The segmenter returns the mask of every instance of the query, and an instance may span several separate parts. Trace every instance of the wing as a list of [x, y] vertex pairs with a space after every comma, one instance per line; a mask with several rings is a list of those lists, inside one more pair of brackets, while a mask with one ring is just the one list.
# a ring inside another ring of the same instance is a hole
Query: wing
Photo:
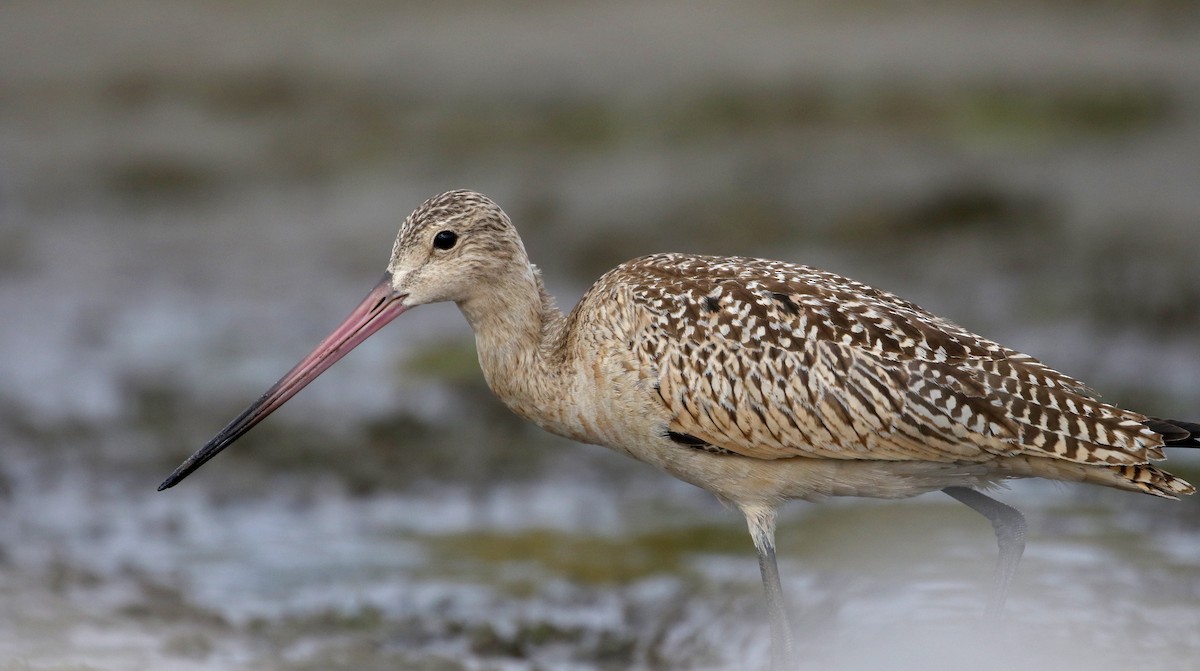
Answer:
[[638, 315], [630, 342], [647, 379], [670, 419], [666, 431], [731, 452], [764, 460], [800, 456], [845, 459], [969, 461], [1024, 454], [1091, 464], [1124, 465], [1161, 457], [1162, 437], [1142, 424], [1147, 418], [1095, 401], [1081, 383], [1041, 364], [1033, 358], [986, 340], [895, 296], [842, 277], [807, 267], [755, 259], [671, 255], [644, 257], [620, 266], [609, 281], [623, 284]]

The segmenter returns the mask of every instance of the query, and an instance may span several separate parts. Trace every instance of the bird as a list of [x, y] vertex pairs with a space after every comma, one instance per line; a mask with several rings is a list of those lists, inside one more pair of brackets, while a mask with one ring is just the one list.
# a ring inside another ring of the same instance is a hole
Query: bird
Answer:
[[986, 339], [893, 294], [809, 266], [755, 258], [658, 253], [623, 262], [599, 278], [568, 314], [557, 308], [511, 219], [493, 200], [472, 190], [452, 190], [428, 199], [403, 220], [384, 277], [344, 321], [264, 394], [185, 461], [158, 488], [171, 488], [256, 425], [365, 339], [411, 308], [435, 302], [455, 302], [474, 333], [480, 367], [490, 389], [514, 414], [575, 441], [606, 446], [708, 491], [743, 513], [758, 557], [770, 630], [772, 669], [792, 668], [796, 652], [775, 553], [776, 512], [785, 501], [847, 496], [894, 499], [941, 491], [985, 516], [993, 526], [999, 552], [985, 613], [999, 615], [1025, 546], [1026, 521], [1019, 511], [984, 493], [1013, 478], [1034, 478], [1089, 483], [1171, 499], [1194, 492], [1194, 486], [1152, 464], [1167, 447], [1200, 447], [1200, 423], [1154, 418], [1101, 402], [1087, 386], [1025, 354]]

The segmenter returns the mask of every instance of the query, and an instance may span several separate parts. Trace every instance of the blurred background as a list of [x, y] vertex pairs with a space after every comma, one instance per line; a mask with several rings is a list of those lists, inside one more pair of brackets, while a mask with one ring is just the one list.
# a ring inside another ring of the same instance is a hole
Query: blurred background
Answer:
[[[426, 197], [460, 186], [487, 192], [510, 213], [565, 308], [607, 267], [654, 250], [757, 255], [820, 266], [890, 290], [1092, 384], [1108, 401], [1161, 416], [1200, 419], [1200, 7], [1193, 0], [684, 2], [185, 2], [8, 1], [0, 10], [0, 670], [29, 669], [746, 669], [766, 664], [768, 636], [755, 557], [741, 518], [699, 491], [615, 454], [551, 437], [514, 419], [484, 388], [468, 327], [453, 306], [422, 306], [372, 339], [221, 457], [166, 494], [153, 491], [164, 476], [311, 349], [378, 280], [400, 221]], [[789, 506], [779, 533], [781, 568], [805, 658], [823, 669], [1184, 668], [1200, 654], [1200, 501], [1175, 503], [1097, 488], [1028, 481], [998, 495], [1030, 517], [1030, 544], [1002, 628], [979, 620], [996, 548], [987, 521], [942, 495], [895, 503], [849, 500]], [[1171, 470], [1200, 480], [1199, 460], [1174, 454]]]

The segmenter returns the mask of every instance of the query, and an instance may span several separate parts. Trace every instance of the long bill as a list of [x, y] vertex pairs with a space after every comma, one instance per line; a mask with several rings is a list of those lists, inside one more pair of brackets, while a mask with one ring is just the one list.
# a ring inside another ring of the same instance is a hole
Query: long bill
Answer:
[[407, 309], [401, 300], [406, 296], [393, 290], [391, 273], [387, 273], [354, 311], [307, 356], [270, 388], [267, 392], [232, 421], [205, 445], [190, 456], [158, 487], [159, 491], [172, 487], [235, 441], [288, 400], [351, 350]]

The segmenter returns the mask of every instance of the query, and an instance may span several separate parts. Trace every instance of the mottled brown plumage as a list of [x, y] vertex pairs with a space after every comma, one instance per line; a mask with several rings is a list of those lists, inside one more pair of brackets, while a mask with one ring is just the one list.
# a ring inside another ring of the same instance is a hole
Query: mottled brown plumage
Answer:
[[[971, 333], [900, 298], [834, 274], [797, 265], [759, 259], [660, 254], [625, 262], [600, 279], [580, 304], [586, 306], [595, 292], [628, 307], [609, 329], [629, 339], [637, 364], [654, 386], [656, 399], [670, 414], [669, 431], [694, 437], [720, 450], [758, 459], [812, 458], [950, 462], [993, 462], [1003, 475], [1006, 457], [1060, 460], [1106, 469], [1094, 481], [1168, 497], [1192, 492], [1192, 487], [1147, 463], [1152, 458], [1162, 458], [1163, 433], [1180, 427], [1095, 401], [1083, 385], [1027, 356]], [[1053, 477], [1055, 467], [1048, 464], [1042, 474]]]
[[774, 554], [775, 509], [785, 500], [847, 495], [896, 499], [940, 489], [989, 518], [996, 531], [1001, 553], [989, 609], [998, 612], [1023, 549], [1024, 521], [1018, 512], [976, 491], [1008, 478], [1036, 477], [1093, 483], [1171, 498], [1195, 491], [1191, 485], [1150, 464], [1166, 446], [1200, 447], [1200, 424], [1151, 418], [1097, 401], [1084, 385], [1030, 357], [978, 336], [897, 297], [832, 273], [780, 261], [660, 253], [625, 262], [600, 278], [567, 316], [555, 307], [510, 220], [495, 203], [476, 192], [452, 191], [426, 201], [401, 226], [385, 279], [329, 338], [162, 484], [169, 488], [239, 437], [352, 348], [392, 318], [419, 304], [455, 301], [475, 332], [480, 363], [490, 389], [514, 412], [557, 434], [614, 448], [716, 494], [745, 513], [759, 556], [772, 624], [773, 660], [780, 667], [790, 656], [790, 636]]

